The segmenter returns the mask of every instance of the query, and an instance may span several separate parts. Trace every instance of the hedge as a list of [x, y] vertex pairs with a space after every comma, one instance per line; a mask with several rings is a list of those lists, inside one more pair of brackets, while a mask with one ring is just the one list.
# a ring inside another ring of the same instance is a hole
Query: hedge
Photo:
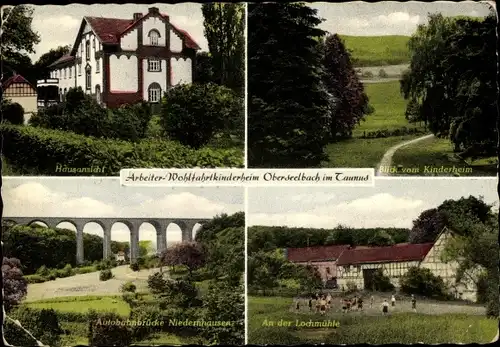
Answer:
[[[122, 168], [191, 168], [244, 167], [242, 150], [236, 149], [219, 149], [203, 148], [195, 150], [172, 141], [147, 140], [137, 143], [133, 143], [120, 140], [98, 139], [63, 131], [5, 124], [0, 124], [0, 130], [4, 137], [3, 154], [11, 165], [15, 166], [19, 170], [30, 172], [36, 170], [37, 174], [59, 175], [66, 176], [82, 175], [117, 176]], [[104, 172], [100, 173], [78, 172], [55, 172], [58, 165], [76, 169], [89, 168], [104, 168]]]

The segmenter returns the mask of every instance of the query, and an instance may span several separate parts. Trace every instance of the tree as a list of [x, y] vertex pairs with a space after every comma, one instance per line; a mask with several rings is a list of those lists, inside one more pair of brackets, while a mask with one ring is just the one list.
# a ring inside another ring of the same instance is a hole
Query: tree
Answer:
[[49, 65], [53, 63], [63, 56], [69, 53], [71, 48], [68, 44], [65, 46], [59, 46], [40, 56], [36, 63], [34, 64], [34, 68], [37, 72], [36, 79], [45, 79], [50, 77], [50, 72]]
[[439, 233], [443, 230], [447, 223], [447, 219], [443, 212], [436, 208], [432, 208], [424, 211], [419, 215], [417, 219], [413, 221], [413, 227], [410, 233], [409, 238], [409, 243], [421, 243], [434, 242]]
[[162, 256], [161, 260], [164, 265], [169, 266], [175, 266], [182, 265], [187, 267], [191, 277], [193, 271], [201, 267], [205, 264], [206, 260], [205, 254], [200, 244], [195, 242], [183, 242], [177, 244], [174, 246], [167, 249]]
[[351, 55], [346, 48], [341, 38], [336, 34], [327, 37], [324, 43], [320, 44], [323, 54], [323, 64], [325, 68], [325, 72], [323, 80], [327, 88], [333, 99], [335, 109], [331, 123], [331, 139], [351, 137], [353, 128], [362, 121], [370, 109], [368, 103], [368, 99], [363, 86], [353, 66]]
[[433, 274], [429, 268], [410, 267], [404, 275], [400, 277], [400, 288], [402, 292], [409, 294], [416, 294], [430, 297], [443, 298], [447, 296], [446, 290], [446, 286], [442, 278]]
[[139, 241], [139, 257], [141, 258], [145, 257], [151, 253], [151, 250], [152, 252], [154, 248], [153, 246], [153, 242], [149, 240], [142, 240], [144, 241]]
[[204, 19], [204, 33], [208, 43], [213, 74], [213, 81], [218, 84], [232, 89], [241, 95], [244, 93], [244, 72], [245, 40], [244, 36], [245, 22], [245, 5], [241, 4], [227, 3], [207, 3], [202, 5], [202, 11]]
[[416, 33], [411, 37], [408, 44], [411, 56], [410, 71], [404, 74], [401, 83], [401, 91], [406, 99], [419, 101], [421, 113], [429, 123], [429, 128], [437, 137], [448, 137], [454, 146], [454, 151], [465, 157], [489, 156], [495, 154], [497, 138], [496, 120], [497, 114], [496, 59], [496, 17], [492, 14], [483, 19], [469, 18], [448, 18], [439, 14], [429, 15], [428, 24], [419, 26]]
[[215, 83], [212, 56], [207, 52], [198, 52], [196, 56], [195, 64], [194, 83], [201, 84], [211, 83]]
[[250, 167], [311, 167], [319, 165], [321, 161], [327, 158], [323, 150], [329, 141], [330, 124], [332, 107], [328, 93], [322, 81], [321, 53], [318, 48], [318, 41], [325, 33], [316, 27], [321, 21], [316, 15], [316, 11], [301, 3], [253, 3], [248, 5], [248, 126], [248, 150]]
[[13, 258], [8, 258], [4, 257], [2, 265], [3, 283], [3, 292], [4, 290], [3, 301], [5, 310], [8, 311], [17, 305], [27, 294], [27, 282], [23, 275], [21, 263], [19, 259]]
[[376, 233], [368, 240], [368, 244], [372, 246], [389, 246], [394, 244], [395, 243], [392, 237], [385, 231], [380, 231]]

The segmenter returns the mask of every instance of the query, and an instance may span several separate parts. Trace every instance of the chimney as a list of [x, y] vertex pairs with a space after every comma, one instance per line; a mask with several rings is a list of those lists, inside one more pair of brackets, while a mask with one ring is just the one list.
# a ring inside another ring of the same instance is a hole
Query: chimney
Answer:
[[141, 13], [134, 13], [133, 16], [134, 21], [136, 21], [143, 17], [143, 14]]
[[152, 7], [148, 9], [148, 12], [152, 14], [159, 14], [159, 9], [156, 7]]

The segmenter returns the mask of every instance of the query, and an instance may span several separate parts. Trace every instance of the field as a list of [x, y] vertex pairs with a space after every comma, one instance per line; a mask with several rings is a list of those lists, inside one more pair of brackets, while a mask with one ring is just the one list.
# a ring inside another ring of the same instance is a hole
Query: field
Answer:
[[[378, 344], [401, 343], [405, 344], [418, 343], [489, 343], [496, 335], [499, 321], [485, 318], [483, 308], [477, 306], [438, 302], [417, 302], [418, 313], [411, 312], [410, 302], [398, 302], [397, 308], [387, 316], [382, 316], [380, 306], [380, 298], [376, 297], [374, 307], [370, 309], [369, 304], [365, 302], [365, 312], [350, 312], [346, 314], [341, 312], [338, 298], [333, 300], [333, 306], [325, 316], [315, 313], [310, 313], [306, 307], [296, 312], [293, 307], [293, 299], [277, 297], [249, 297], [249, 307], [248, 311], [249, 327], [248, 343], [253, 344], [288, 344], [311, 343], [346, 344], [359, 344], [363, 343]], [[310, 321], [314, 322], [327, 321], [340, 323], [337, 328], [331, 327], [318, 328], [310, 327], [296, 327], [297, 322], [304, 324]], [[285, 327], [284, 321], [292, 321], [291, 326]]]
[[409, 38], [408, 36], [390, 35], [392, 36], [351, 36], [341, 35], [341, 37], [344, 41], [347, 48], [352, 51], [352, 55], [356, 60], [355, 67], [396, 65], [409, 63], [410, 59], [409, 52], [407, 45]]
[[[431, 176], [436, 174], [426, 173], [426, 167], [430, 167], [437, 168], [441, 167], [450, 168], [454, 166], [459, 169], [468, 168], [462, 172], [458, 172], [455, 176], [495, 176], [497, 169], [497, 161], [494, 157], [473, 161], [464, 162], [454, 156], [452, 145], [449, 139], [432, 138], [424, 140], [415, 145], [406, 146], [396, 151], [393, 157], [393, 166], [399, 166], [403, 168], [408, 168], [409, 170], [402, 174], [410, 175]], [[448, 176], [454, 176], [451, 172]], [[445, 174], [438, 174], [441, 176], [447, 175]]]

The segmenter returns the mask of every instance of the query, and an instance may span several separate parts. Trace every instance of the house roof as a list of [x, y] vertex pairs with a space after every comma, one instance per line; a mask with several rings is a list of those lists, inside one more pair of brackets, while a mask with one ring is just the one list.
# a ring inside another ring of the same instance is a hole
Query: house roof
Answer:
[[320, 246], [301, 248], [287, 248], [287, 260], [294, 262], [322, 261], [334, 260], [338, 259], [341, 254], [350, 246], [347, 245], [332, 245], [328, 246]]
[[[84, 17], [92, 28], [103, 44], [118, 44], [120, 40], [120, 36], [126, 31], [130, 29], [147, 16], [145, 15], [137, 20], [131, 19], [122, 19], [98, 17]], [[185, 36], [185, 43], [187, 47], [194, 49], [201, 49], [190, 35], [185, 31], [170, 23], [174, 29], [178, 31]], [[170, 17], [166, 14], [159, 14], [166, 20]]]
[[367, 263], [390, 262], [417, 261], [422, 261], [433, 246], [433, 243], [415, 244], [402, 243], [391, 246], [377, 247], [356, 247], [348, 249], [342, 253], [337, 261], [337, 265], [341, 266], [346, 265], [351, 265]]
[[49, 65], [49, 67], [57, 65], [61, 63], [71, 61], [75, 59], [75, 57], [69, 54], [65, 54], [57, 60]]
[[5, 89], [9, 87], [11, 85], [17, 83], [25, 83], [29, 85], [34, 89], [30, 82], [28, 81], [22, 76], [18, 74], [14, 75], [9, 78], [2, 83], [2, 88]]

